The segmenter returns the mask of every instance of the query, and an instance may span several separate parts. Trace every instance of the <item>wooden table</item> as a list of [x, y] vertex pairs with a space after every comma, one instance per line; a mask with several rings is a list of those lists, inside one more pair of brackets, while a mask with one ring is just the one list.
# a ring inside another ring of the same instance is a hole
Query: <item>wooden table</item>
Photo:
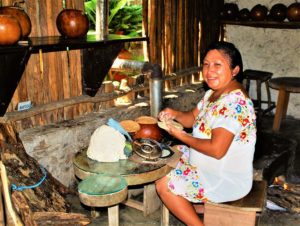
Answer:
[[[143, 211], [145, 216], [146, 216], [154, 212], [160, 205], [160, 201], [156, 193], [155, 186], [152, 184], [148, 184], [166, 175], [172, 168], [164, 162], [165, 163], [159, 164], [151, 164], [134, 162], [128, 159], [110, 163], [104, 162], [100, 162], [87, 158], [86, 151], [82, 151], [84, 152], [77, 153], [73, 161], [75, 175], [82, 180], [86, 178], [91, 175], [100, 174], [108, 174], [119, 175], [123, 176], [127, 180], [128, 186], [139, 185], [144, 185], [144, 197], [143, 202], [139, 202], [135, 200], [129, 198], [124, 204]], [[174, 155], [170, 158], [176, 158], [176, 155]]]
[[279, 92], [277, 102], [276, 111], [273, 124], [273, 130], [274, 132], [278, 132], [280, 128], [280, 126], [282, 119], [286, 117], [287, 110], [288, 106], [289, 98], [290, 93], [300, 93], [300, 77], [279, 77], [277, 78], [273, 78], [269, 80], [269, 86], [274, 89], [279, 90]]

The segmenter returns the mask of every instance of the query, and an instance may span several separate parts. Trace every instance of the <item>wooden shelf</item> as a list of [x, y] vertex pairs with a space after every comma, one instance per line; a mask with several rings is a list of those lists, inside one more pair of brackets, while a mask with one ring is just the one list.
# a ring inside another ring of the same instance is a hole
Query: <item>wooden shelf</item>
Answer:
[[[44, 52], [53, 52], [80, 49], [82, 49], [82, 64], [84, 65], [82, 73], [83, 75], [83, 89], [85, 93], [90, 96], [94, 96], [100, 87], [105, 76], [109, 70], [114, 60], [117, 56], [120, 50], [124, 47], [124, 43], [129, 42], [149, 41], [147, 37], [142, 37], [130, 38], [126, 36], [118, 35], [109, 35], [106, 37], [101, 39], [96, 35], [89, 35], [83, 38], [68, 39], [61, 36], [31, 37], [26, 40], [22, 40], [18, 44], [10, 46], [0, 46], [0, 116], [4, 115], [21, 78], [31, 54], [38, 53], [40, 49]], [[97, 71], [93, 68], [99, 68]]]
[[265, 21], [234, 21], [225, 20], [221, 21], [222, 26], [223, 25], [234, 25], [245, 26], [256, 27], [267, 28], [286, 29], [300, 29], [300, 22], [287, 22]]

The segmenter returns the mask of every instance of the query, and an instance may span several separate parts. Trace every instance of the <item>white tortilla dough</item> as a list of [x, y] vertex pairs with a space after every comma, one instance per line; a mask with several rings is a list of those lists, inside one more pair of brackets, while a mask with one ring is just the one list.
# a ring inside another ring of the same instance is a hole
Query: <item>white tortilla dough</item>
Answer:
[[179, 123], [173, 120], [168, 120], [170, 121], [159, 121], [158, 124], [159, 127], [165, 130], [168, 130], [168, 128], [167, 124], [170, 124], [176, 128], [180, 130], [183, 130], [183, 126]]
[[101, 127], [97, 128], [94, 132], [91, 137], [89, 146], [87, 152], [87, 156], [92, 159], [101, 162], [116, 162], [120, 160], [118, 159], [126, 159], [126, 157], [124, 153], [125, 142], [126, 140], [124, 136], [118, 131], [111, 127], [106, 125], [102, 125]]

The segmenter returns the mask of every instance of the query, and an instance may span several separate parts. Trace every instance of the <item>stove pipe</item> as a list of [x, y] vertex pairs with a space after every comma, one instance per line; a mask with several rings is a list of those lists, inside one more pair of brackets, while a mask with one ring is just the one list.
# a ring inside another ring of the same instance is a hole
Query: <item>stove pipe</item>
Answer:
[[146, 75], [149, 79], [150, 95], [150, 110], [151, 116], [156, 118], [161, 110], [162, 106], [162, 80], [163, 82], [162, 75], [162, 70], [159, 64], [152, 64], [148, 62], [146, 62], [143, 67], [142, 69], [142, 73]]

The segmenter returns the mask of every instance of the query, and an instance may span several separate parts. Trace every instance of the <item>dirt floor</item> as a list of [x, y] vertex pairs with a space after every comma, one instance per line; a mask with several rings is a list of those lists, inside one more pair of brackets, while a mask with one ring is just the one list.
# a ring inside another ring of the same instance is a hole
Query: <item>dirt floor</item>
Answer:
[[[145, 226], [160, 225], [160, 210], [158, 210], [149, 216], [144, 217], [142, 212], [133, 208], [122, 205], [120, 205], [120, 225], [127, 226], [136, 226], [141, 225]], [[278, 211], [269, 210], [268, 208], [265, 208], [257, 223], [258, 226], [300, 226], [300, 213], [294, 213], [287, 211], [282, 212]], [[281, 136], [292, 137], [298, 142], [296, 153], [296, 157], [293, 168], [293, 172], [290, 177], [288, 181], [296, 184], [300, 184], [300, 121], [292, 118], [288, 118], [287, 120], [283, 121], [280, 132]], [[90, 216], [90, 209], [82, 206], [79, 201], [78, 197], [70, 196], [70, 198], [72, 205], [72, 212], [79, 212], [84, 213]], [[107, 211], [104, 207], [103, 209], [96, 209], [100, 211], [100, 216], [92, 219], [91, 226], [108, 225], [107, 218]], [[273, 119], [273, 117], [265, 117], [261, 129], [264, 131], [271, 131]], [[171, 215], [170, 220], [170, 226], [179, 226], [184, 225]]]

